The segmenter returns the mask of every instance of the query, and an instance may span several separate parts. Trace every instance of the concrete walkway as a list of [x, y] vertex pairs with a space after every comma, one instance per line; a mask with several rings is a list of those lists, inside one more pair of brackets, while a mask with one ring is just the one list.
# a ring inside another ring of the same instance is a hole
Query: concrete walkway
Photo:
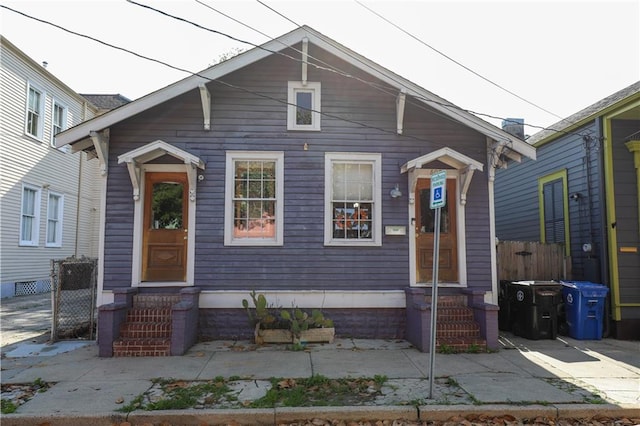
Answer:
[[[414, 418], [445, 419], [455, 414], [472, 412], [510, 414], [519, 418], [529, 415], [551, 417], [581, 417], [605, 413], [640, 418], [640, 360], [637, 343], [609, 340], [581, 342], [570, 339], [531, 341], [504, 335], [504, 348], [493, 354], [436, 354], [435, 375], [437, 382], [433, 399], [428, 399], [428, 354], [421, 353], [404, 341], [354, 340], [339, 339], [333, 344], [310, 347], [307, 351], [293, 352], [278, 346], [256, 347], [248, 342], [213, 342], [196, 344], [185, 356], [164, 358], [98, 358], [96, 345], [92, 343], [77, 348], [77, 343], [63, 342], [48, 346], [56, 348], [46, 353], [31, 353], [28, 357], [19, 347], [8, 353], [2, 361], [2, 383], [31, 383], [39, 379], [56, 384], [19, 407], [16, 413], [3, 416], [2, 425], [26, 425], [46, 421], [50, 424], [112, 424], [117, 419], [156, 422], [179, 418], [179, 424], [226, 423], [219, 417], [232, 418], [243, 424], [273, 424], [274, 419], [328, 417], [334, 419], [338, 412], [353, 419]], [[235, 376], [252, 383], [274, 377], [293, 378], [310, 377], [316, 373], [330, 378], [387, 376], [393, 389], [381, 405], [373, 407], [341, 407], [337, 408], [202, 410], [187, 410], [179, 412], [134, 412], [128, 416], [114, 411], [153, 387], [152, 379], [162, 377], [192, 381]]]
[[[2, 416], [2, 425], [27, 425], [45, 423], [52, 425], [112, 425], [127, 421], [132, 424], [229, 424], [274, 424], [303, 419], [322, 418], [353, 420], [417, 419], [444, 420], [456, 415], [472, 414], [499, 415], [509, 414], [515, 417], [582, 418], [600, 415], [640, 418], [640, 343], [610, 339], [582, 341], [561, 337], [555, 340], [528, 340], [504, 332], [500, 339], [502, 347], [498, 352], [474, 354], [436, 354], [434, 398], [429, 398], [429, 354], [421, 353], [405, 341], [336, 339], [333, 344], [311, 345], [304, 351], [291, 351], [280, 345], [256, 346], [249, 342], [216, 341], [197, 344], [183, 356], [162, 358], [98, 358], [96, 342], [60, 342], [52, 344], [29, 341], [2, 347], [2, 384], [32, 383], [38, 379], [55, 384], [19, 407], [15, 413]], [[257, 399], [266, 392], [269, 377], [303, 378], [320, 375], [330, 378], [387, 376], [388, 381], [382, 396], [369, 406], [253, 409], [244, 408], [167, 411], [134, 411], [128, 415], [115, 411], [153, 388], [153, 379], [162, 377], [192, 381], [208, 380], [216, 377], [233, 378], [246, 400]]]

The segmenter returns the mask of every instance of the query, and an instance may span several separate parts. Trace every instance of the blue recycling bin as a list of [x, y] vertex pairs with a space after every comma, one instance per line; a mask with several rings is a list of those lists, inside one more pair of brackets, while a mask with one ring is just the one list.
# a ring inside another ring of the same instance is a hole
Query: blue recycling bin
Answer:
[[562, 281], [562, 291], [567, 324], [570, 337], [580, 340], [598, 340], [602, 339], [603, 333], [603, 321], [605, 301], [608, 291], [607, 286], [586, 281]]

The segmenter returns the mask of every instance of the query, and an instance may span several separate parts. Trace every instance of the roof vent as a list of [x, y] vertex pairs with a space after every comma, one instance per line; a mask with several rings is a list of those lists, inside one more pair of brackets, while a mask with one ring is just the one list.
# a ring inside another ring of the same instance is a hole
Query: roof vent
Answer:
[[520, 118], [505, 118], [502, 122], [502, 129], [508, 133], [517, 137], [522, 140], [526, 139], [525, 138], [524, 131], [524, 119]]

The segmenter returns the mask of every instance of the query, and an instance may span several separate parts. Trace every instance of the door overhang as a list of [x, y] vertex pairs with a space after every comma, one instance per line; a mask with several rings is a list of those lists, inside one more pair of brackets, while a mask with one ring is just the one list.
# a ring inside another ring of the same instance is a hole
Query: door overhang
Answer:
[[[118, 156], [118, 163], [127, 165], [133, 189], [134, 209], [134, 218], [132, 264], [132, 286], [164, 287], [169, 286], [194, 286], [196, 225], [196, 188], [198, 179], [197, 172], [205, 169], [205, 163], [198, 157], [161, 140], [157, 140]], [[186, 282], [142, 282], [142, 252], [144, 203], [140, 193], [144, 190], [144, 171], [165, 172], [177, 172], [186, 173], [189, 187], [188, 218], [187, 249]], [[165, 162], [161, 161], [164, 156], [174, 157]]]
[[161, 140], [157, 140], [118, 156], [118, 164], [126, 163], [128, 169], [133, 189], [133, 197], [135, 201], [139, 200], [140, 195], [141, 165], [157, 159], [165, 155], [168, 155], [177, 159], [183, 163], [189, 180], [189, 197], [191, 201], [195, 201], [196, 176], [196, 169], [205, 170], [205, 163], [198, 157]]
[[466, 195], [475, 170], [483, 171], [483, 165], [482, 163], [456, 151], [451, 148], [446, 147], [408, 161], [401, 168], [401, 173], [409, 173], [409, 194], [414, 194], [418, 176], [420, 175], [414, 171], [421, 169], [425, 165], [437, 161], [459, 171], [460, 179], [460, 202], [462, 205], [466, 204]]

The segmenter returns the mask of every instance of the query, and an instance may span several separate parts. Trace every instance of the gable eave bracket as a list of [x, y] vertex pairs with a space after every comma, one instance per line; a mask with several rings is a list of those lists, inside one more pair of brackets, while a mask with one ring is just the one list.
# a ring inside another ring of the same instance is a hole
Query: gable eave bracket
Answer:
[[207, 131], [211, 130], [211, 95], [208, 89], [205, 84], [200, 84], [199, 87], [200, 93], [203, 112], [204, 126], [204, 130]]
[[302, 40], [302, 60], [301, 77], [302, 85], [306, 87], [308, 75], [308, 48], [309, 40], [306, 36]]
[[100, 166], [100, 170], [102, 177], [107, 175], [108, 160], [109, 140], [108, 133], [100, 133], [95, 131], [91, 131], [89, 135], [94, 146], [96, 155], [98, 158]]
[[403, 89], [398, 95], [396, 100], [397, 130], [397, 134], [401, 135], [403, 132], [403, 128], [404, 114], [406, 98], [406, 93]]

